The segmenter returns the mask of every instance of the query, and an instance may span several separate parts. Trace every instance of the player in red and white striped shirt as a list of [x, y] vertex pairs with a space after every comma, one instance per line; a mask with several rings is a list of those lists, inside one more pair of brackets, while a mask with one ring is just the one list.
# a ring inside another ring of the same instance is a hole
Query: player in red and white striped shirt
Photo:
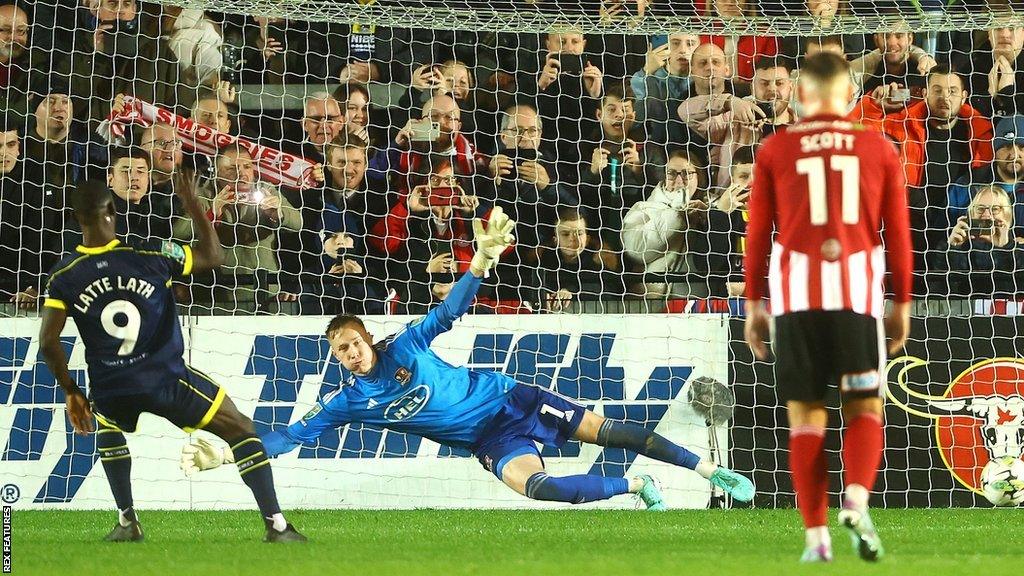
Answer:
[[[850, 531], [861, 558], [872, 561], [882, 556], [882, 546], [866, 509], [883, 450], [881, 381], [885, 359], [884, 336], [890, 336], [890, 353], [903, 347], [908, 333], [912, 259], [904, 174], [894, 147], [882, 134], [842, 119], [853, 93], [846, 60], [828, 52], [808, 58], [801, 69], [799, 96], [807, 117], [766, 140], [757, 155], [750, 199], [745, 269], [747, 304], [746, 340], [757, 357], [766, 359], [769, 316], [764, 303], [766, 276], [770, 310], [775, 319], [776, 378], [780, 399], [786, 401], [789, 415], [791, 472], [806, 530], [806, 546], [802, 561], [829, 561], [832, 557], [827, 521], [828, 473], [823, 446], [828, 415], [824, 401], [832, 385], [840, 388], [845, 423], [843, 459], [845, 488], [840, 520]], [[888, 266], [895, 306], [881, 329], [884, 299], [883, 280]]]

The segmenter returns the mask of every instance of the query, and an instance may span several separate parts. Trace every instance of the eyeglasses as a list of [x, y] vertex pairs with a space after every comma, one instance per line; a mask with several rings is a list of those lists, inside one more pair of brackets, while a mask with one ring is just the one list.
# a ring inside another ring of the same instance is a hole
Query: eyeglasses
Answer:
[[517, 136], [521, 137], [526, 136], [532, 137], [540, 134], [540, 129], [534, 126], [532, 127], [520, 127], [511, 127], [507, 130], [513, 133]]
[[159, 149], [167, 151], [173, 150], [181, 147], [181, 142], [177, 140], [167, 140], [161, 139], [159, 140], [154, 140], [141, 144], [144, 146], [151, 146], [155, 149]]
[[680, 177], [692, 178], [697, 176], [697, 171], [691, 169], [689, 170], [678, 171], [676, 170], [667, 170], [665, 171], [667, 181], [673, 181]]
[[1003, 213], [1006, 208], [1004, 205], [983, 205], [979, 204], [974, 206], [975, 210], [980, 213], [983, 212], [988, 211], [992, 214], [999, 214]]
[[460, 122], [461, 120], [459, 116], [454, 113], [449, 113], [431, 112], [429, 115], [430, 119], [435, 122], [447, 121], [450, 122]]
[[454, 175], [444, 176], [434, 175], [429, 176], [429, 182], [431, 186], [437, 187], [442, 185], [446, 185], [454, 187], [458, 184], [458, 180]]

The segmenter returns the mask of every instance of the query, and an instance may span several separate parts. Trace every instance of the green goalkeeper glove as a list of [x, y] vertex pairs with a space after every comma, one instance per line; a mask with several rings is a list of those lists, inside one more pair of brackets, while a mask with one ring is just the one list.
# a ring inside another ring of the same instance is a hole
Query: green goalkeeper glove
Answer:
[[235, 462], [231, 449], [226, 446], [220, 448], [200, 438], [196, 438], [190, 443], [185, 445], [182, 450], [180, 467], [187, 476], [191, 476], [197, 472], [215, 468], [227, 463]]
[[486, 227], [480, 219], [473, 219], [474, 236], [476, 243], [476, 251], [471, 262], [471, 268], [483, 273], [489, 271], [498, 261], [502, 253], [515, 241], [512, 234], [515, 224], [503, 211], [501, 207], [495, 206], [492, 210]]

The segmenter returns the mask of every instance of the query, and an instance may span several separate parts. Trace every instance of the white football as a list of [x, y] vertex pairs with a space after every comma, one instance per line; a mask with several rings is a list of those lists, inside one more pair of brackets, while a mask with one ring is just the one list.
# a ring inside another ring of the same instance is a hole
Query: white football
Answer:
[[981, 475], [982, 490], [985, 496], [993, 505], [1001, 507], [1019, 506], [1024, 501], [1024, 463], [1021, 459], [1010, 456], [1005, 456], [991, 460], [984, 468]]

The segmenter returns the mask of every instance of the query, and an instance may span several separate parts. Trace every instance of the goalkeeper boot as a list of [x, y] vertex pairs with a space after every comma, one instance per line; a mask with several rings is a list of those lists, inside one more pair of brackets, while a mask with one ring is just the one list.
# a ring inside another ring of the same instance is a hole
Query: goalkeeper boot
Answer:
[[833, 559], [832, 551], [830, 546], [826, 544], [820, 544], [815, 546], [808, 546], [804, 551], [800, 559], [800, 563], [810, 563], [831, 562]]
[[133, 520], [126, 527], [119, 522], [114, 527], [103, 539], [105, 542], [140, 542], [144, 540], [144, 535], [140, 524], [137, 520]]
[[744, 502], [749, 502], [753, 499], [755, 492], [754, 486], [748, 478], [719, 465], [709, 479], [712, 484], [724, 490], [737, 501]]
[[269, 543], [279, 543], [306, 542], [307, 538], [296, 530], [289, 522], [283, 531], [274, 529], [272, 519], [265, 519], [266, 533], [263, 541]]
[[664, 511], [668, 509], [663, 502], [660, 490], [654, 478], [649, 475], [642, 475], [638, 477], [643, 481], [643, 485], [641, 489], [637, 494], [638, 498], [643, 501], [649, 511]]
[[848, 499], [843, 505], [838, 517], [840, 524], [849, 531], [854, 549], [863, 560], [871, 562], [877, 562], [884, 554], [884, 548], [866, 508], [858, 510]]

